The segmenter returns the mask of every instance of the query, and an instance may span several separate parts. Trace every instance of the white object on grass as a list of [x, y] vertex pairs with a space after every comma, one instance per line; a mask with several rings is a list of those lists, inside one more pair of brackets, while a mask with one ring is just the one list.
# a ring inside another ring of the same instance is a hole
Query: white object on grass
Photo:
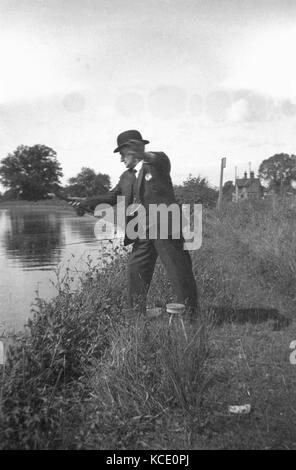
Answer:
[[169, 322], [169, 326], [171, 326], [171, 324], [173, 316], [174, 316], [180, 320], [186, 341], [188, 341], [188, 339], [185, 327], [182, 316], [185, 310], [185, 306], [184, 304], [176, 303], [171, 303], [166, 305], [166, 312], [170, 314]]
[[293, 350], [290, 355], [289, 360], [290, 358], [290, 362], [292, 365], [296, 365], [296, 340], [293, 340], [290, 344], [289, 349], [291, 349]]
[[235, 414], [249, 414], [251, 410], [251, 405], [249, 404], [246, 404], [244, 405], [229, 406], [228, 408], [229, 412]]
[[171, 303], [166, 305], [166, 309], [167, 313], [172, 314], [183, 314], [185, 310], [185, 305], [180, 303]]
[[3, 365], [4, 363], [4, 345], [3, 341], [0, 340], [0, 365]]

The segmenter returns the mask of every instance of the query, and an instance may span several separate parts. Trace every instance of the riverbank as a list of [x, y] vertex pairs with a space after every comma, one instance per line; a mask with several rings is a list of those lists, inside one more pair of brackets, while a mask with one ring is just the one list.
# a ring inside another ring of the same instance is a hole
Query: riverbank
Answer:
[[8, 209], [16, 207], [28, 208], [32, 209], [36, 207], [36, 208], [41, 209], [50, 209], [54, 208], [58, 209], [62, 208], [63, 209], [68, 208], [66, 209], [73, 210], [66, 202], [56, 198], [52, 199], [48, 199], [35, 201], [17, 200], [11, 200], [5, 201], [0, 199], [0, 209]]
[[[202, 315], [195, 330], [185, 322], [186, 336], [180, 322], [169, 323], [167, 316], [148, 322], [137, 316], [125, 317], [125, 288], [126, 252], [114, 253], [114, 263], [102, 271], [91, 265], [82, 282], [82, 290], [73, 293], [69, 291], [70, 278], [61, 283], [58, 297], [49, 303], [39, 302], [38, 311], [28, 326], [28, 335], [19, 338], [19, 348], [14, 350], [4, 372], [1, 388], [1, 409], [0, 440], [2, 448], [62, 449], [295, 449], [296, 367], [290, 361], [290, 344], [296, 337], [295, 309], [296, 255], [295, 215], [286, 204], [271, 207], [265, 202], [256, 207], [246, 204], [229, 206], [220, 213], [209, 211], [204, 213], [203, 242], [201, 249], [192, 254], [195, 274], [201, 295]], [[161, 266], [157, 266], [149, 298], [150, 305], [174, 301], [174, 296]], [[250, 414], [230, 414], [229, 405], [251, 405]]]

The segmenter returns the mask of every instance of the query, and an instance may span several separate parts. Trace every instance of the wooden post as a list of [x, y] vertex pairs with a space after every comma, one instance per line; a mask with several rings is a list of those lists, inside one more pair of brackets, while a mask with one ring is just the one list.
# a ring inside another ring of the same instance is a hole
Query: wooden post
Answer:
[[273, 213], [275, 212], [276, 206], [276, 193], [274, 187], [272, 190], [272, 205]]
[[218, 210], [220, 210], [222, 205], [223, 189], [223, 171], [226, 166], [226, 159], [224, 156], [221, 160], [220, 176], [220, 180], [219, 193], [217, 206]]
[[4, 344], [2, 340], [0, 340], [0, 365], [4, 365]]
[[238, 173], [237, 166], [235, 166], [235, 190], [234, 194], [235, 194], [234, 198], [234, 202], [237, 203], [238, 203], [238, 189], [237, 185]]

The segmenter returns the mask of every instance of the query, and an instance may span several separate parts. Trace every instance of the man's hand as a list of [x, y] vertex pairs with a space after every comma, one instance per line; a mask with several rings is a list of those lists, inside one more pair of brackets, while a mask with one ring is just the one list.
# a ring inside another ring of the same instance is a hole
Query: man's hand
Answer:
[[50, 196], [54, 196], [54, 195], [61, 199], [65, 201], [75, 209], [76, 213], [78, 216], [82, 216], [87, 212], [91, 212], [91, 210], [88, 206], [86, 202], [86, 198], [76, 197], [69, 197], [64, 195], [59, 191], [57, 191], [53, 193], [49, 193]]
[[85, 198], [75, 197], [67, 197], [67, 200], [68, 204], [74, 207], [78, 207], [82, 206], [84, 199]]
[[87, 205], [86, 200], [85, 198], [73, 197], [69, 197], [68, 200], [68, 204], [72, 206], [75, 210], [77, 215], [79, 216], [83, 216], [89, 209]]
[[77, 215], [77, 216], [81, 217], [84, 216], [85, 212], [86, 212], [83, 208], [79, 207], [75, 209], [75, 211]]

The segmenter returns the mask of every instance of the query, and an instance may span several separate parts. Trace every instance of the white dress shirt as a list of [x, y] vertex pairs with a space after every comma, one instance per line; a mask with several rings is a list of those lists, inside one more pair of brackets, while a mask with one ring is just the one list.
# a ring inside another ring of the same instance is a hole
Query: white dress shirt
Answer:
[[137, 173], [137, 178], [138, 176], [143, 164], [143, 162], [141, 159], [134, 168], [135, 171], [136, 169]]

